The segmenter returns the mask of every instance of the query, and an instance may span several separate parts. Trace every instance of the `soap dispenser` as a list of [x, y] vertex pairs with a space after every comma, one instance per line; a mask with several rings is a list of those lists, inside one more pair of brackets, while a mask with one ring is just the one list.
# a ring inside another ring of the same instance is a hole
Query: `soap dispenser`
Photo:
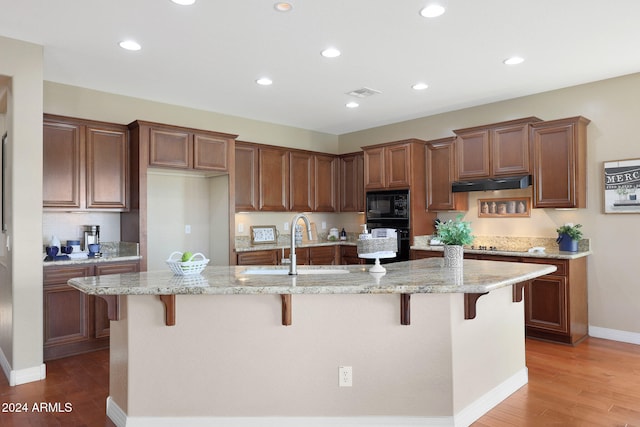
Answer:
[[342, 241], [346, 241], [347, 239], [347, 234], [344, 228], [343, 227], [340, 233], [340, 240]]
[[363, 232], [359, 235], [359, 239], [362, 240], [366, 240], [371, 239], [372, 235], [368, 233], [367, 226], [367, 224], [362, 224], [361, 227], [363, 227]]

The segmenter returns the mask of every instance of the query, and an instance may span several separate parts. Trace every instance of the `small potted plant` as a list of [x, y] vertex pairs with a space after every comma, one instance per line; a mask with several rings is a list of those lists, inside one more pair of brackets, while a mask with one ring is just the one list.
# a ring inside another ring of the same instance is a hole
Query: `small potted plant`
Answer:
[[567, 223], [562, 226], [558, 227], [556, 230], [558, 234], [556, 241], [559, 245], [559, 250], [563, 251], [578, 252], [578, 242], [583, 238], [583, 233], [581, 229], [582, 225], [578, 224]]
[[444, 263], [445, 267], [462, 267], [463, 261], [463, 246], [471, 244], [475, 238], [471, 234], [471, 229], [470, 222], [466, 221], [462, 221], [463, 215], [459, 214], [455, 219], [437, 223], [436, 228], [438, 237], [444, 245]]

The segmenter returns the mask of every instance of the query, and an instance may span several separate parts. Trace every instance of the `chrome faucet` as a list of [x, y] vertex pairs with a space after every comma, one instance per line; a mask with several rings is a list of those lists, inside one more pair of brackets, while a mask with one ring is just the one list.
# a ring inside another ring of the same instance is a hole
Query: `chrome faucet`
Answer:
[[297, 223], [299, 219], [303, 219], [305, 223], [307, 230], [309, 241], [312, 237], [311, 225], [309, 220], [305, 214], [299, 213], [294, 216], [291, 222], [291, 228], [290, 226], [291, 234], [290, 259], [289, 275], [297, 275], [296, 257], [295, 250], [295, 228]]

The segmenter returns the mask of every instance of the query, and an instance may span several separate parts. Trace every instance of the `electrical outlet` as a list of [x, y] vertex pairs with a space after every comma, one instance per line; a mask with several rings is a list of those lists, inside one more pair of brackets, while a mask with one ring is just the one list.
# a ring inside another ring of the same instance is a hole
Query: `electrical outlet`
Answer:
[[339, 386], [342, 387], [351, 387], [353, 378], [352, 371], [352, 367], [350, 366], [340, 366], [339, 369]]
[[321, 228], [322, 230], [326, 230], [327, 226], [326, 221], [322, 221], [321, 224]]
[[243, 223], [239, 223], [238, 226], [238, 231], [239, 233], [243, 233], [244, 231], [244, 225]]
[[290, 230], [289, 229], [289, 225], [286, 221], [283, 226], [283, 230], [286, 231]]
[[190, 234], [191, 232], [191, 226], [189, 225], [185, 225], [185, 234]]

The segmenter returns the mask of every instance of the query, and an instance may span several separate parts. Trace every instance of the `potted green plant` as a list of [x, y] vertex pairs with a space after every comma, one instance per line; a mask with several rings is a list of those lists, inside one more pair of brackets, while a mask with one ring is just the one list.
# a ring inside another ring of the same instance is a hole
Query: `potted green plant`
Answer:
[[463, 246], [471, 244], [474, 240], [474, 236], [472, 236], [470, 222], [466, 221], [462, 221], [463, 215], [459, 214], [454, 220], [451, 219], [444, 222], [438, 222], [436, 225], [437, 235], [444, 246], [444, 263], [445, 267], [462, 267], [463, 263]]
[[582, 239], [583, 235], [582, 228], [581, 230], [582, 225], [578, 224], [566, 223], [556, 229], [558, 236], [556, 241], [559, 245], [559, 250], [563, 251], [578, 252], [578, 242]]

